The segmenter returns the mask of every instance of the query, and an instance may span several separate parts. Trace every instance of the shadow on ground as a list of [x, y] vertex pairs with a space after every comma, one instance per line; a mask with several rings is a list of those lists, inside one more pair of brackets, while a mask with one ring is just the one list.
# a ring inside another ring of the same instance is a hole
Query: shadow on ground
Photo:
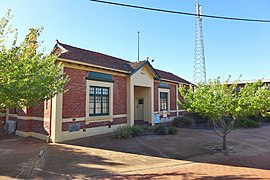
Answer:
[[67, 179], [65, 178], [78, 179], [84, 179], [88, 177], [92, 177], [98, 175], [111, 175], [112, 173], [109, 168], [105, 168], [105, 166], [119, 166], [123, 164], [110, 161], [110, 159], [104, 158], [100, 156], [88, 153], [77, 146], [78, 147], [65, 147], [57, 145], [48, 145], [46, 152], [37, 165], [34, 172], [31, 177], [48, 177], [52, 178], [57, 177], [57, 179], [62, 178]]
[[[170, 173], [152, 174], [132, 175], [125, 175], [121, 176], [117, 175], [112, 177], [116, 180], [126, 180], [133, 179], [131, 180], [138, 179], [150, 180], [153, 179], [169, 179], [177, 177], [177, 178], [182, 179], [187, 179], [206, 180], [240, 180], [245, 179], [254, 180], [263, 179], [261, 178], [252, 178], [252, 176], [248, 175], [240, 175], [242, 176], [232, 175], [214, 176], [207, 176], [202, 174], [190, 173], [186, 173], [172, 172], [174, 173]], [[103, 178], [102, 176], [98, 178]], [[201, 177], [202, 176], [204, 177]]]
[[239, 167], [255, 168], [259, 169], [270, 170], [270, 138], [269, 134], [270, 130], [270, 126], [257, 129], [237, 130], [232, 132], [228, 137], [228, 142], [229, 146], [233, 151], [230, 153], [224, 154], [213, 149], [221, 144], [221, 139], [215, 135], [213, 131], [208, 130], [180, 129], [176, 136], [167, 135], [169, 136], [159, 136], [155, 135], [145, 136], [129, 139], [113, 139], [110, 134], [102, 135], [74, 140], [63, 142], [66, 144], [99, 149], [143, 155], [157, 157], [179, 160], [186, 160], [203, 163], [209, 163], [232, 166]]
[[212, 149], [221, 143], [220, 139], [210, 130], [180, 129], [176, 136], [159, 136], [153, 135], [121, 140], [112, 138], [110, 134], [73, 140], [60, 143], [47, 144], [42, 141], [31, 138], [22, 138], [15, 136], [10, 136], [7, 138], [0, 138], [0, 178], [6, 179], [11, 178], [26, 179], [35, 159], [39, 154], [41, 147], [45, 145], [45, 152], [37, 162], [34, 167], [30, 178], [37, 179], [146, 179], [199, 179], [203, 180], [222, 179], [259, 179], [262, 177], [270, 178], [270, 139], [269, 135], [270, 130], [270, 126], [258, 129], [243, 130], [233, 131], [229, 138], [229, 143], [234, 152], [229, 154], [223, 154]]

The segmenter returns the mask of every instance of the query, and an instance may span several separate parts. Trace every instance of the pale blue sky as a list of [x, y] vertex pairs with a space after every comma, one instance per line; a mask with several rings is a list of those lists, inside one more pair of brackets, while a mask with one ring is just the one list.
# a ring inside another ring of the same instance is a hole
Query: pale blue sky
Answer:
[[[74, 1], [62, 0], [55, 1], [51, 0], [42, 1], [40, 0], [0, 0], [0, 16], [3, 16], [7, 9], [11, 9], [14, 16], [12, 20], [13, 26], [19, 30], [19, 36], [21, 40], [24, 37], [29, 27], [36, 27], [43, 26], [44, 30], [41, 39], [47, 52], [51, 51], [57, 38], [61, 42], [75, 46], [99, 52], [118, 57], [131, 61], [137, 61], [137, 31], [140, 31], [140, 59], [143, 60], [147, 57], [155, 60], [152, 64], [154, 67], [171, 72], [190, 81], [193, 81], [194, 28], [194, 17], [141, 10], [114, 6], [91, 2], [87, 0]], [[242, 80], [246, 80], [262, 78], [270, 78], [270, 52], [270, 23], [263, 23], [241, 22], [203, 18], [203, 25], [207, 78], [215, 78], [218, 76], [225, 78], [232, 74], [233, 79], [238, 78], [239, 74], [243, 75]], [[247, 18], [266, 19], [270, 19], [270, 0], [201, 0], [204, 14]], [[194, 0], [134, 0], [113, 0], [116, 2], [173, 10], [177, 11], [194, 12]]]

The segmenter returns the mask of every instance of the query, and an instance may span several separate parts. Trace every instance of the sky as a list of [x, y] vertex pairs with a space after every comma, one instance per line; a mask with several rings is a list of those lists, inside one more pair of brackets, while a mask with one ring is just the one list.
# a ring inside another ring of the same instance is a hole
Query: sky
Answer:
[[[136, 61], [138, 52], [137, 43], [137, 32], [140, 31], [140, 60], [144, 60], [148, 57], [155, 60], [151, 64], [156, 68], [171, 72], [193, 83], [194, 40], [194, 17], [135, 9], [109, 5], [93, 2], [86, 0], [75, 1], [67, 0], [48, 0], [44, 1], [38, 0], [0, 0], [0, 17], [2, 17], [8, 9], [11, 9], [13, 17], [11, 23], [13, 27], [18, 29], [19, 35], [19, 41], [22, 41], [29, 28], [43, 26], [44, 30], [40, 38], [43, 42], [42, 47], [46, 48], [46, 53], [50, 53], [54, 46], [56, 38], [63, 43], [121, 58], [130, 61]], [[232, 76], [231, 80], [238, 79], [239, 75], [242, 74], [241, 80], [266, 79], [270, 79], [270, 23], [262, 23], [231, 21], [215, 19], [203, 18], [203, 32], [207, 79], [213, 79], [220, 76], [223, 81], [230, 75]], [[199, 0], [202, 7], [203, 14], [258, 19], [266, 19], [270, 20], [270, 0]], [[189, 0], [108, 0], [108, 1], [177, 11], [181, 11], [194, 13], [194, 0]]]

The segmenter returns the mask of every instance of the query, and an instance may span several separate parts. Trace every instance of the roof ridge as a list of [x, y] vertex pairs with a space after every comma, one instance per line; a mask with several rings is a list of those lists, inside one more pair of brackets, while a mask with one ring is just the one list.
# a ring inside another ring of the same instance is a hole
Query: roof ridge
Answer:
[[66, 46], [70, 46], [71, 48], [75, 48], [81, 50], [90, 52], [95, 53], [101, 55], [107, 56], [113, 58], [124, 61], [128, 63], [132, 63], [132, 62], [121, 58], [117, 57], [102, 53], [95, 51], [90, 50], [82, 48], [81, 48], [67, 44], [59, 42], [57, 42], [58, 44]]

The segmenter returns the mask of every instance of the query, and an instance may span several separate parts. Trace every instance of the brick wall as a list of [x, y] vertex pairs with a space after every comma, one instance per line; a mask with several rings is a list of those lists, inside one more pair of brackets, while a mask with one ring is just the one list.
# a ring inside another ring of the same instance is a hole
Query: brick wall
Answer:
[[85, 76], [86, 78], [88, 72], [87, 71], [70, 68], [65, 67], [64, 69], [64, 73], [65, 73], [69, 76], [70, 80], [65, 86], [66, 89], [68, 89], [68, 92], [64, 93], [63, 96], [63, 104], [62, 117], [65, 118], [70, 118], [85, 117], [86, 96], [86, 85]]
[[177, 116], [177, 112], [171, 112], [169, 116], [170, 117], [172, 117]]
[[27, 116], [42, 117], [49, 118], [50, 114], [51, 102], [51, 100], [47, 100], [49, 101], [42, 102], [35, 106], [31, 107], [27, 109]]
[[127, 78], [125, 77], [119, 76], [115, 76], [114, 74], [113, 78], [115, 82], [114, 81], [113, 90], [113, 113], [114, 115], [123, 114], [127, 114]]
[[[172, 84], [170, 84], [170, 110], [176, 110], [176, 101], [177, 103], [176, 94], [176, 85]], [[155, 81], [154, 84], [154, 110], [155, 112], [158, 111], [159, 106], [158, 101], [158, 88], [159, 82]]]
[[37, 105], [27, 109], [27, 114], [28, 116], [43, 117], [44, 115], [44, 103], [42, 103], [44, 102], [40, 103]]
[[177, 100], [176, 95], [176, 85], [172, 84], [170, 84], [170, 110], [176, 110], [176, 104]]
[[33, 132], [45, 135], [49, 135], [49, 130], [50, 126], [49, 122], [45, 121], [29, 120], [27, 121], [31, 121], [31, 132]]
[[26, 116], [27, 110], [17, 109], [17, 115], [20, 116]]
[[28, 120], [14, 119], [12, 119], [16, 121], [17, 129], [18, 130], [24, 132], [31, 132], [32, 130], [32, 121]]

